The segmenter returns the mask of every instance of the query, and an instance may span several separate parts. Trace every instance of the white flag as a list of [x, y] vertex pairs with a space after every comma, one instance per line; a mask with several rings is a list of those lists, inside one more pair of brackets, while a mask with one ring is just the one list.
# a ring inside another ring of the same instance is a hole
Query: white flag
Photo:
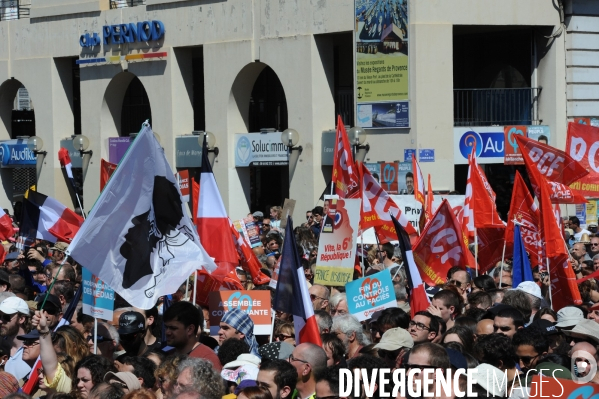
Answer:
[[217, 267], [203, 248], [191, 221], [185, 211], [183, 201], [173, 173], [158, 142], [155, 138], [149, 125], [144, 125], [98, 199], [88, 217], [69, 246], [67, 253], [111, 287], [133, 306], [145, 309], [153, 307], [160, 296], [174, 293], [192, 272], [203, 267], [210, 272]]

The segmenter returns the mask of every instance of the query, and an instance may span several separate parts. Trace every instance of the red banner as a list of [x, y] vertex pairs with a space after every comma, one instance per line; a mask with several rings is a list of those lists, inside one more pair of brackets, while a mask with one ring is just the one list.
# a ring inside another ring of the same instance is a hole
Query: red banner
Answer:
[[177, 173], [178, 180], [180, 189], [181, 190], [182, 200], [185, 202], [189, 202], [190, 195], [189, 172], [188, 170], [181, 170], [181, 171]]
[[102, 191], [104, 187], [108, 181], [113, 172], [117, 169], [117, 164], [109, 163], [111, 162], [105, 161], [102, 157], [101, 162], [101, 166], [100, 187]]
[[597, 161], [599, 146], [599, 128], [593, 126], [575, 123], [569, 123], [568, 127], [566, 147], [566, 152], [590, 173], [570, 185], [571, 188], [579, 191], [583, 196], [597, 198], [599, 197], [599, 165]]
[[[505, 228], [477, 228], [479, 275], [492, 269], [496, 264], [502, 260], [503, 252], [505, 241]], [[513, 254], [513, 244], [510, 243], [506, 245], [505, 251], [505, 258], [512, 258]]]
[[447, 200], [443, 200], [437, 211], [422, 233], [413, 250], [414, 259], [419, 269], [423, 281], [429, 285], [435, 285], [444, 283], [449, 269], [454, 266], [466, 266], [475, 267], [468, 260], [468, 250], [464, 244], [460, 227]]

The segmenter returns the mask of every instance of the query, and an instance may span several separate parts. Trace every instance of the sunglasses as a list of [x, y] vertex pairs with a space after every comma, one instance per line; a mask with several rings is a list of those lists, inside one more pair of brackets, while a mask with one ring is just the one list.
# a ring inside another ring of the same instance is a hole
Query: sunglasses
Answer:
[[290, 338], [295, 338], [295, 336], [293, 335], [279, 334], [274, 337], [280, 341], [283, 341]]
[[525, 365], [527, 365], [531, 363], [534, 359], [538, 358], [539, 355], [537, 355], [533, 357], [529, 356], [517, 356], [518, 359]]
[[16, 313], [14, 314], [3, 314], [0, 318], [3, 322], [9, 322], [18, 314]]
[[261, 226], [271, 227], [271, 225], [269, 224], [264, 224]]
[[405, 364], [405, 368], [408, 369], [422, 369], [433, 368], [433, 367], [429, 365], [425, 365], [411, 364], [407, 363], [409, 364]]
[[[107, 342], [112, 340], [111, 338], [98, 335], [97, 338], [96, 342], [99, 343]], [[92, 335], [88, 335], [87, 338], [88, 343], [89, 341], [94, 342], [94, 336]], [[122, 339], [122, 336], [121, 337]]]
[[39, 345], [39, 340], [23, 340], [23, 346], [28, 347], [32, 347], [38, 345]]

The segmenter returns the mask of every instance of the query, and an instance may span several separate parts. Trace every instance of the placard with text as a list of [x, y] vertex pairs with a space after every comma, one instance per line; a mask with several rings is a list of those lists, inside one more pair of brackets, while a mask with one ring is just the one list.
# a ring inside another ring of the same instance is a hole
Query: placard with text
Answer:
[[254, 335], [269, 335], [271, 331], [271, 300], [270, 291], [258, 291], [254, 290], [248, 291], [242, 290], [240, 291], [214, 291], [209, 294], [209, 304], [210, 334], [214, 335], [218, 334], [219, 324], [225, 312], [234, 308], [238, 308], [248, 314], [254, 323]]
[[349, 312], [353, 315], [360, 321], [369, 320], [374, 312], [388, 308], [397, 307], [396, 299], [391, 276], [389, 269], [380, 272], [351, 282], [346, 285], [346, 291], [348, 307]]

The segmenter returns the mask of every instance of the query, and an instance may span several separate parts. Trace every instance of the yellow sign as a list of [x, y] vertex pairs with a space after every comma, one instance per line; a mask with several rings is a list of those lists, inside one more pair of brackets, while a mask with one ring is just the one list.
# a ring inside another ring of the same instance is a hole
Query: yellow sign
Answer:
[[598, 219], [597, 218], [597, 201], [595, 200], [589, 200], [586, 204], [586, 223], [587, 225], [592, 224], [597, 224]]

